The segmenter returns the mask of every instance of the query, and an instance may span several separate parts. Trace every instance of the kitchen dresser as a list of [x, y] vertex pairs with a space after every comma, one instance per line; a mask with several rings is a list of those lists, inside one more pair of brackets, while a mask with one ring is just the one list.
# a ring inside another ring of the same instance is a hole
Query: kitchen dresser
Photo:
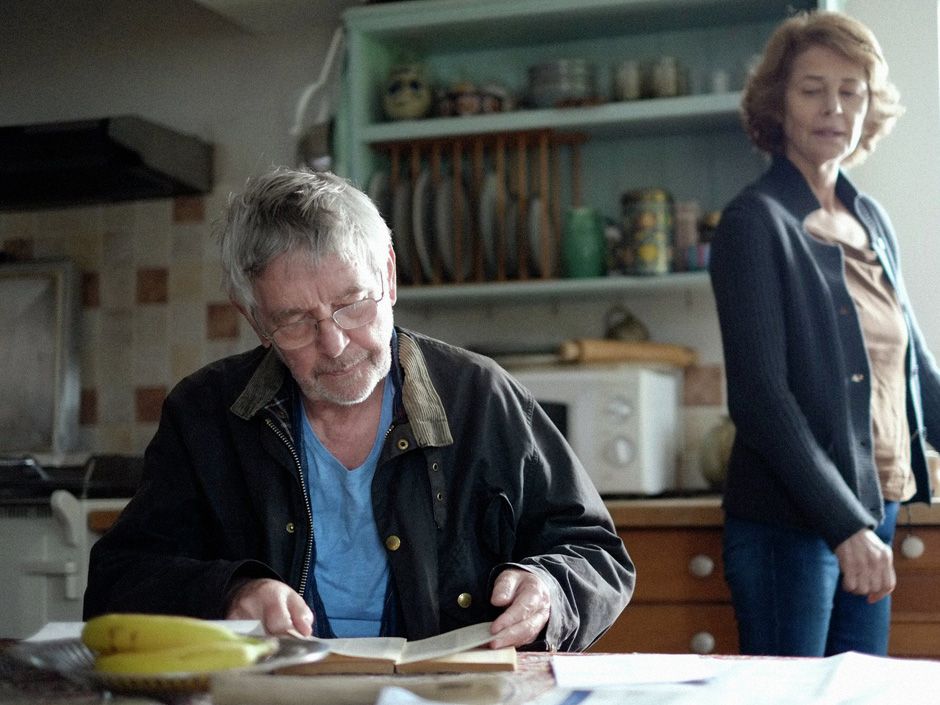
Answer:
[[[593, 651], [735, 654], [738, 650], [736, 628], [728, 591], [722, 576], [720, 498], [712, 497], [611, 501], [607, 503], [618, 530], [636, 564], [638, 580], [634, 599], [607, 634], [593, 647]], [[894, 547], [898, 584], [894, 593], [889, 653], [893, 656], [940, 658], [940, 537], [940, 501], [930, 506], [918, 504], [902, 508]]]
[[[530, 197], [542, 194], [541, 250], [554, 250], [541, 266], [506, 276], [478, 271], [457, 276], [457, 286], [438, 286], [422, 296], [461, 302], [476, 289], [486, 288], [488, 298], [526, 299], [557, 288], [560, 217], [571, 204], [592, 205], [611, 221], [619, 221], [621, 195], [630, 190], [655, 187], [667, 190], [677, 202], [695, 200], [704, 211], [717, 210], [764, 168], [764, 162], [749, 145], [738, 123], [739, 92], [748, 62], [759, 52], [773, 27], [793, 9], [833, 8], [837, 0], [492, 0], [413, 0], [354, 7], [344, 13], [348, 50], [341, 112], [336, 124], [335, 148], [337, 169], [365, 189], [376, 172], [394, 171], [395, 177], [416, 182], [428, 152], [440, 143], [445, 162], [452, 142], [469, 139], [463, 152], [469, 163], [474, 141], [529, 136], [529, 147], [538, 155], [538, 140], [577, 138], [577, 161], [561, 159], [539, 170], [537, 157], [525, 178], [532, 179]], [[403, 62], [420, 61], [426, 68], [433, 84], [443, 87], [466, 80], [479, 86], [497, 83], [524, 99], [529, 66], [574, 57], [589, 60], [597, 69], [597, 102], [569, 107], [529, 108], [475, 115], [388, 120], [382, 110], [382, 89], [391, 68]], [[624, 101], [612, 99], [615, 68], [625, 60], [648, 62], [663, 56], [674, 56], [687, 73], [688, 92], [680, 96]], [[622, 293], [640, 293], [657, 277], [645, 277], [638, 283], [620, 281], [603, 285]], [[456, 211], [479, 202], [480, 178], [469, 178], [467, 203], [455, 204]], [[728, 77], [728, 90], [713, 91], [712, 78], [716, 71]], [[575, 295], [594, 284], [578, 279], [566, 292]], [[454, 284], [438, 271], [422, 284]], [[532, 280], [533, 287], [510, 286], [512, 279]], [[553, 189], [547, 193], [544, 184], [550, 173]], [[705, 278], [700, 273], [692, 288], [700, 287]], [[407, 286], [402, 289], [402, 303], [408, 303]], [[479, 163], [491, 164], [488, 152]], [[472, 252], [472, 237], [463, 249]]]

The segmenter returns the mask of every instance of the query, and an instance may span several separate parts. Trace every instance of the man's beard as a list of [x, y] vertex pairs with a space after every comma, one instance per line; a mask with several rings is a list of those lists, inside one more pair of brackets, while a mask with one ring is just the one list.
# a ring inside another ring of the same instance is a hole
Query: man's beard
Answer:
[[[327, 369], [309, 376], [299, 383], [304, 396], [311, 401], [323, 401], [342, 406], [352, 406], [363, 402], [370, 396], [377, 386], [387, 375], [390, 369], [391, 359], [390, 349], [386, 346], [379, 351], [370, 354], [353, 365], [359, 368], [353, 376], [333, 384], [323, 382], [330, 379]], [[343, 369], [343, 365], [337, 365], [335, 369]]]

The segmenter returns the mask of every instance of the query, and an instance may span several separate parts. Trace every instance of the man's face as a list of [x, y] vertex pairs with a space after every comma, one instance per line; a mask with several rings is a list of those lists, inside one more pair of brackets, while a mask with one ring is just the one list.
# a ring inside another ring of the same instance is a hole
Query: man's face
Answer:
[[[382, 271], [373, 271], [364, 264], [347, 263], [334, 256], [327, 256], [315, 265], [303, 254], [285, 253], [272, 260], [255, 283], [254, 290], [259, 335], [266, 346], [272, 343], [264, 336], [283, 326], [306, 318], [318, 321], [313, 339], [302, 347], [286, 350], [273, 343], [309, 402], [351, 406], [365, 401], [389, 372], [390, 364], [390, 342], [393, 324], [392, 308], [396, 295], [392, 254]], [[343, 331], [330, 317], [338, 309], [361, 301], [380, 298], [374, 320], [358, 328]]]

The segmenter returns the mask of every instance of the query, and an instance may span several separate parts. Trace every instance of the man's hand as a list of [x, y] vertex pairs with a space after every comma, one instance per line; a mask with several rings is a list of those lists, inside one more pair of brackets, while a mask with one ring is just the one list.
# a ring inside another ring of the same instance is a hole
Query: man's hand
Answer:
[[896, 585], [896, 576], [893, 564], [893, 553], [891, 547], [887, 545], [870, 529], [861, 529], [836, 547], [835, 551], [843, 576], [843, 588], [848, 592], [859, 595], [867, 595], [869, 603], [874, 603], [891, 593]]
[[266, 632], [273, 635], [284, 634], [294, 631], [304, 636], [310, 636], [312, 632], [313, 616], [312, 612], [301, 596], [283, 582], [268, 578], [248, 581], [236, 592], [229, 605], [226, 619], [243, 619], [260, 620]]
[[532, 642], [538, 637], [550, 617], [550, 595], [548, 589], [540, 578], [534, 573], [525, 570], [509, 568], [502, 572], [496, 579], [490, 602], [495, 606], [509, 606], [494, 622], [491, 629], [494, 637], [490, 644], [491, 648], [500, 648], [510, 646], [523, 646]]

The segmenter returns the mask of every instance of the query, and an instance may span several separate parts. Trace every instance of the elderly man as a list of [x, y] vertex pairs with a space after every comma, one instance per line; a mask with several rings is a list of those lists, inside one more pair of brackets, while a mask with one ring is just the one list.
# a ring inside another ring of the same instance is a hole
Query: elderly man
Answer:
[[211, 364], [182, 381], [167, 397], [157, 433], [146, 451], [143, 484], [111, 531], [93, 547], [84, 617], [113, 610], [261, 620], [270, 634], [291, 630], [325, 637], [395, 635], [416, 639], [492, 619], [492, 645], [580, 651], [595, 641], [617, 617], [632, 595], [635, 570], [604, 506], [571, 449], [528, 392], [486, 358], [393, 325], [397, 266], [389, 229], [368, 197], [335, 175], [279, 168], [249, 183], [244, 193], [231, 201], [219, 235], [228, 294], [261, 339], [259, 348]]

